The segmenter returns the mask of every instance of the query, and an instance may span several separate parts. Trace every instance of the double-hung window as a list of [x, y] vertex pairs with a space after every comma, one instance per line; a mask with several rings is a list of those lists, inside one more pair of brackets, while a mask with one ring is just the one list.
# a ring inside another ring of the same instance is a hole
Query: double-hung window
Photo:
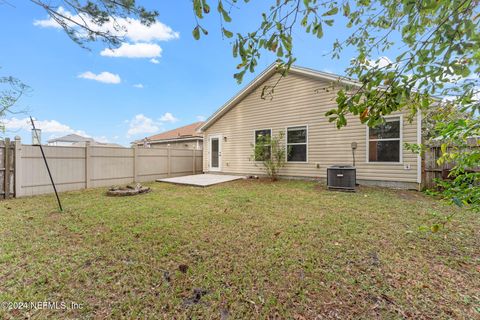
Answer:
[[271, 143], [270, 145], [271, 137], [271, 129], [263, 129], [259, 130], [255, 130], [255, 161], [263, 161], [270, 158], [271, 156]]
[[402, 136], [401, 132], [402, 122], [401, 117], [390, 117], [385, 119], [384, 123], [373, 128], [368, 128], [368, 162], [396, 162], [400, 164], [401, 160]]
[[307, 162], [307, 135], [308, 135], [306, 126], [300, 126], [298, 127], [293, 127], [287, 128], [287, 138], [286, 136], [287, 144], [287, 162]]

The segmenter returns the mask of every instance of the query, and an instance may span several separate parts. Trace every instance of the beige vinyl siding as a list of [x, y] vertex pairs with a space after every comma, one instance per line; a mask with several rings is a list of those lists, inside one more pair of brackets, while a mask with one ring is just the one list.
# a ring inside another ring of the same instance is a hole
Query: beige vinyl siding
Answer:
[[[272, 99], [261, 99], [262, 88], [266, 85], [272, 85], [278, 80], [278, 74], [272, 77], [259, 86], [204, 131], [204, 171], [208, 171], [209, 163], [209, 146], [208, 135], [220, 134], [227, 138], [222, 141], [222, 172], [241, 174], [263, 174], [261, 163], [251, 162], [252, 147], [254, 139], [254, 130], [271, 129], [274, 136], [288, 127], [297, 126], [308, 126], [307, 163], [288, 163], [281, 171], [281, 175], [301, 177], [326, 177], [326, 167], [336, 164], [352, 164], [351, 142], [357, 142], [358, 146], [356, 152], [357, 179], [362, 180], [405, 182], [417, 182], [417, 156], [403, 147], [404, 142], [417, 143], [417, 123], [416, 118], [410, 123], [407, 116], [403, 114], [402, 141], [403, 155], [401, 163], [367, 163], [366, 149], [367, 129], [355, 116], [349, 116], [347, 126], [339, 130], [325, 116], [325, 112], [336, 107], [336, 90], [327, 91], [321, 89], [331, 86], [330, 82], [291, 72], [286, 78], [281, 80], [277, 86]], [[407, 164], [411, 169], [404, 169]]]

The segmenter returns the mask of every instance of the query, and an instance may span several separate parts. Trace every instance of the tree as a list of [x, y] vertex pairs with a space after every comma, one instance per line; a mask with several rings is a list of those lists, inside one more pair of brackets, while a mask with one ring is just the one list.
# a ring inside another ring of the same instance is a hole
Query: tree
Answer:
[[[148, 26], [155, 22], [158, 12], [153, 10], [151, 11], [146, 9], [142, 6], [137, 5], [136, 0], [60, 0], [56, 2], [41, 0], [29, 0], [34, 4], [42, 7], [51, 18], [62, 27], [66, 34], [77, 44], [85, 48], [88, 42], [99, 41], [105, 42], [109, 46], [115, 47], [121, 44], [124, 39], [128, 26], [118, 22], [119, 18], [135, 17], [139, 19], [141, 23]], [[77, 16], [72, 16], [73, 12]]]
[[[346, 70], [347, 76], [357, 78], [361, 85], [357, 87], [338, 85], [337, 107], [325, 115], [340, 128], [348, 124], [346, 114], [354, 114], [365, 124], [373, 127], [383, 121], [382, 117], [398, 110], [409, 109], [412, 115], [429, 110], [440, 102], [434, 96], [449, 97], [450, 101], [469, 120], [463, 122], [445, 118], [448, 125], [436, 127], [439, 137], [447, 143], [462, 146], [470, 136], [480, 135], [480, 88], [480, 14], [478, 8], [479, 0], [415, 0], [271, 0], [269, 9], [262, 13], [261, 19], [250, 32], [234, 33], [228, 26], [232, 19], [232, 11], [241, 9], [241, 5], [249, 5], [250, 0], [192, 0], [194, 14], [196, 21], [192, 34], [196, 40], [209, 33], [201, 23], [212, 11], [211, 5], [215, 7], [220, 19], [220, 27], [224, 38], [232, 38], [233, 55], [239, 60], [238, 71], [234, 76], [240, 83], [246, 72], [254, 72], [262, 53], [271, 52], [276, 53], [279, 72], [285, 76], [295, 60], [293, 36], [295, 32], [302, 31], [320, 39], [334, 27], [343, 25], [352, 31], [349, 35], [334, 42], [331, 53], [332, 59], [339, 59], [346, 47], [355, 47], [357, 55]], [[75, 1], [59, 0], [54, 7], [50, 1], [29, 0], [45, 9], [48, 14], [62, 26], [71, 39], [83, 46], [88, 41], [101, 40], [114, 47], [122, 41], [122, 26], [115, 24], [116, 17], [136, 16], [146, 25], [153, 23], [158, 13], [138, 6], [134, 0], [95, 0]], [[456, 157], [458, 168], [463, 168], [468, 164], [480, 165], [475, 154], [463, 153], [461, 148]], [[395, 47], [400, 51], [392, 60], [380, 61], [375, 57]], [[456, 203], [467, 190], [461, 187], [451, 190], [450, 199]], [[59, 4], [79, 15], [81, 19], [74, 20], [60, 10]], [[473, 184], [480, 184], [477, 177]], [[451, 156], [446, 150], [445, 157]]]
[[[249, 32], [235, 34], [225, 27], [231, 20], [230, 11], [242, 2], [246, 4], [248, 0], [231, 0], [229, 7], [225, 8], [226, 1], [215, 1], [222, 23], [222, 32], [225, 37], [233, 39], [233, 55], [239, 59], [238, 72], [234, 76], [240, 83], [245, 73], [254, 71], [260, 57], [266, 52], [276, 52], [280, 72], [285, 76], [295, 60], [293, 52], [293, 31], [301, 30], [321, 39], [328, 28], [342, 24], [353, 31], [346, 38], [335, 41], [331, 52], [332, 58], [339, 59], [345, 47], [355, 47], [357, 55], [345, 73], [359, 80], [360, 86], [339, 86], [336, 108], [327, 112], [326, 116], [340, 128], [347, 125], [347, 114], [357, 115], [362, 122], [372, 127], [382, 122], [384, 116], [401, 109], [410, 109], [412, 117], [418, 112], [431, 112], [432, 108], [444, 107], [437, 97], [449, 97], [449, 104], [466, 119], [451, 118], [449, 111], [438, 114], [433, 132], [448, 145], [453, 145], [457, 148], [444, 148], [443, 159], [454, 159], [456, 164], [452, 172], [455, 177], [453, 184], [444, 184], [444, 195], [458, 205], [467, 204], [479, 211], [478, 196], [471, 196], [471, 189], [477, 190], [480, 183], [480, 175], [471, 173], [467, 168], [478, 167], [480, 163], [478, 153], [464, 147], [469, 137], [480, 135], [480, 27], [480, 13], [478, 9], [479, 0], [434, 0], [414, 1], [410, 0], [344, 1], [293, 0], [273, 1], [269, 11], [263, 13], [260, 25]], [[198, 19], [202, 19], [211, 11], [207, 0], [194, 0], [194, 10]], [[374, 56], [392, 49], [396, 44], [400, 52], [393, 60], [377, 61]], [[196, 39], [207, 32], [198, 22], [192, 33]]]
[[[158, 12], [146, 10], [145, 8], [136, 4], [135, 0], [60, 0], [56, 2], [41, 0], [30, 0], [30, 2], [43, 8], [51, 18], [61, 26], [70, 39], [82, 47], [87, 48], [86, 44], [93, 41], [101, 41], [112, 47], [119, 46], [122, 42], [126, 33], [127, 26], [118, 22], [119, 18], [131, 17], [135, 17], [139, 19], [141, 23], [148, 26], [155, 22]], [[4, 117], [6, 113], [14, 113], [13, 109], [24, 94], [30, 91], [30, 87], [23, 83], [21, 80], [11, 76], [2, 76], [0, 79], [0, 118]], [[7, 1], [0, 1], [0, 4], [14, 5]], [[72, 16], [71, 12], [74, 12], [77, 16]], [[0, 129], [4, 129], [0, 123]]]
[[253, 151], [252, 160], [257, 161], [261, 161], [264, 169], [267, 175], [273, 181], [277, 180], [281, 168], [285, 166], [286, 163], [287, 151], [283, 142], [284, 140], [284, 134], [285, 133], [281, 132], [275, 136], [265, 135], [261, 135], [257, 137], [257, 141], [253, 147]]
[[[13, 108], [18, 102], [22, 96], [29, 92], [30, 87], [25, 84], [18, 79], [10, 76], [0, 76], [0, 118], [4, 118], [7, 113], [14, 113]], [[4, 126], [0, 122], [0, 130], [4, 131], [5, 130]]]
[[446, 102], [435, 105], [430, 106], [427, 110], [424, 111], [424, 115], [422, 125], [422, 136], [426, 144], [429, 144], [436, 140], [442, 133], [442, 126], [448, 118], [449, 123], [450, 122], [456, 121], [461, 119], [465, 120], [469, 119], [470, 115], [466, 112], [463, 112], [456, 104], [446, 101]]

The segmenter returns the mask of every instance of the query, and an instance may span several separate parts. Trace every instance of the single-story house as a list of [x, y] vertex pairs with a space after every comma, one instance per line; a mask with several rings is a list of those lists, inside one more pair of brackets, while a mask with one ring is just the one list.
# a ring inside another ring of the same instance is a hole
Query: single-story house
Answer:
[[197, 132], [197, 129], [205, 122], [197, 122], [191, 124], [168, 131], [138, 140], [131, 144], [141, 147], [167, 147], [183, 149], [189, 149], [202, 150], [203, 146], [203, 135]]
[[91, 144], [94, 140], [94, 139], [86, 137], [81, 136], [76, 134], [69, 134], [64, 136], [48, 140], [48, 145], [53, 146], [71, 146], [74, 144], [90, 142]]
[[49, 146], [68, 146], [81, 147], [85, 147], [88, 142], [91, 146], [114, 147], [122, 147], [121, 145], [113, 143], [105, 143], [99, 142], [91, 138], [82, 136], [77, 134], [70, 134], [57, 138], [51, 139], [47, 141]]
[[[349, 115], [347, 127], [337, 129], [334, 123], [330, 123], [325, 115], [328, 110], [336, 107], [336, 90], [320, 90], [324, 88], [342, 84], [357, 85], [356, 81], [336, 75], [305, 68], [293, 66], [286, 77], [276, 84], [280, 76], [273, 64], [257, 77], [235, 96], [214, 113], [199, 129], [204, 134], [204, 172], [247, 175], [264, 173], [262, 163], [252, 159], [254, 143], [263, 135], [275, 136], [282, 131], [285, 135], [285, 143], [289, 151], [286, 166], [280, 170], [280, 175], [284, 177], [326, 179], [327, 167], [334, 165], [352, 165], [354, 152], [358, 184], [375, 185], [409, 189], [419, 189], [421, 182], [421, 157], [405, 148], [403, 143], [421, 143], [421, 113], [411, 123], [407, 118], [407, 112], [397, 112], [385, 117], [386, 123], [378, 128], [371, 128], [361, 123], [357, 116]], [[276, 85], [272, 98], [261, 99], [263, 87]], [[356, 143], [356, 149], [352, 151], [352, 143]]]

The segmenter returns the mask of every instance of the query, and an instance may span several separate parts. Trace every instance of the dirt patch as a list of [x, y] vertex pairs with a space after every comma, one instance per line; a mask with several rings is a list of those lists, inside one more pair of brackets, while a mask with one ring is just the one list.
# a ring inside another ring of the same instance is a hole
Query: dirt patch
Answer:
[[106, 194], [109, 196], [131, 196], [150, 192], [151, 191], [150, 187], [145, 187], [138, 183], [135, 186], [131, 185], [127, 185], [126, 187], [122, 187], [116, 186], [110, 187]]
[[328, 189], [326, 185], [322, 183], [319, 182], [314, 185], [314, 190], [316, 191], [325, 192], [323, 191], [328, 191]]
[[424, 196], [423, 194], [417, 191], [403, 190], [396, 190], [396, 194], [399, 198], [407, 200], [420, 200], [425, 197]]
[[203, 296], [204, 296], [209, 293], [208, 292], [207, 290], [200, 288], [194, 288], [193, 290], [193, 294], [189, 297], [183, 300], [183, 303], [184, 307], [187, 307], [200, 303]]

